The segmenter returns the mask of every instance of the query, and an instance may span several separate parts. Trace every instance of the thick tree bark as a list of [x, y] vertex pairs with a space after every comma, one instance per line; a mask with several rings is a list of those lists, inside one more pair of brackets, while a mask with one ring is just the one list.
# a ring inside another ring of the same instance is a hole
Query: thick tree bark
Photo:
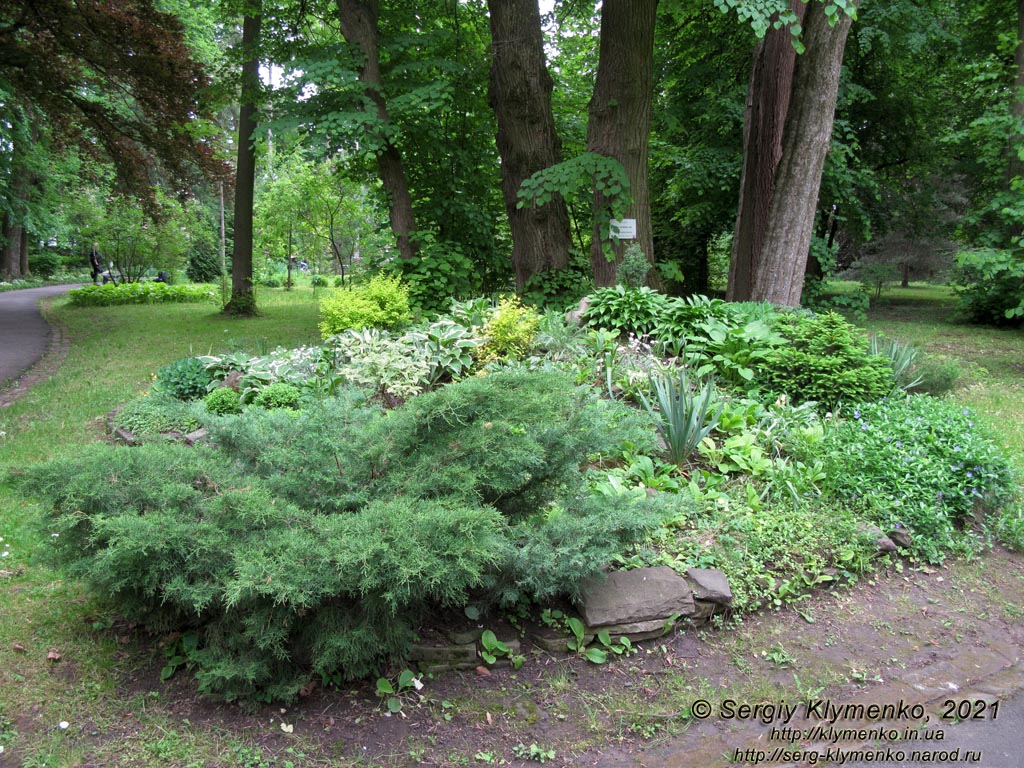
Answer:
[[537, 0], [488, 0], [492, 43], [489, 100], [498, 122], [497, 145], [501, 159], [502, 190], [513, 241], [512, 259], [517, 291], [521, 291], [531, 277], [547, 271], [567, 268], [571, 242], [570, 224], [565, 201], [558, 195], [548, 205], [518, 207], [518, 192], [522, 182], [536, 172], [561, 162], [561, 143], [557, 134], [551, 106], [553, 83], [547, 68], [540, 14]]
[[849, 16], [841, 14], [834, 26], [830, 26], [822, 4], [814, 1], [807, 9], [803, 26], [806, 51], [797, 59], [793, 80], [793, 91], [785, 127], [781, 159], [777, 169], [775, 189], [761, 251], [760, 262], [754, 275], [752, 299], [788, 306], [799, 305], [817, 205], [822, 173], [830, 143], [845, 44], [852, 22]]
[[262, 18], [261, 3], [257, 1], [253, 14], [244, 16], [242, 43], [246, 58], [242, 66], [242, 87], [239, 122], [234, 209], [234, 231], [232, 261], [232, 296], [224, 310], [229, 313], [243, 315], [255, 314], [256, 306], [253, 279], [253, 219], [256, 154], [253, 135], [257, 126], [256, 120], [258, 92], [260, 87], [258, 50]]
[[[727, 294], [727, 300], [743, 301], [751, 299], [754, 278], [760, 263], [762, 242], [766, 231], [775, 187], [776, 170], [782, 155], [783, 133], [790, 102], [796, 55], [789, 29], [771, 29], [756, 47], [745, 111], [744, 134], [744, 154], [737, 219], [733, 238]], [[807, 6], [798, 0], [791, 0], [790, 7], [801, 21]]]
[[11, 280], [18, 279], [24, 276], [21, 267], [20, 251], [23, 229], [20, 224], [14, 224], [9, 214], [5, 213], [3, 218], [2, 237], [2, 243], [0, 243], [0, 276], [5, 280]]
[[[625, 169], [634, 201], [625, 217], [637, 219], [636, 241], [653, 265], [653, 245], [648, 184], [648, 150], [651, 121], [654, 32], [658, 0], [604, 0], [602, 7], [599, 60], [594, 92], [589, 107], [587, 144], [589, 151], [617, 159]], [[628, 243], [613, 240], [614, 261], [610, 261], [604, 253], [599, 225], [595, 223], [591, 252], [591, 263], [595, 284], [599, 286], [613, 285], [616, 281], [617, 266]], [[595, 212], [605, 209], [608, 203], [603, 194], [595, 191], [594, 200]]]
[[[9, 144], [11, 181], [8, 187], [8, 197], [5, 214], [3, 218], [2, 239], [0, 243], [0, 275], [5, 279], [19, 279], [28, 276], [29, 272], [27, 256], [28, 234], [24, 226], [28, 211], [31, 188], [36, 181], [25, 161], [26, 143], [30, 140], [19, 124], [11, 133], [11, 139]], [[27, 116], [19, 112], [17, 120], [28, 122]]]
[[[383, 81], [380, 67], [378, 35], [379, 0], [336, 0], [342, 33], [348, 43], [358, 49], [364, 58], [360, 79], [364, 85], [379, 125], [386, 126], [390, 120], [383, 92]], [[391, 227], [396, 240], [400, 258], [411, 259], [416, 257], [418, 248], [413, 238], [416, 228], [411, 196], [399, 149], [380, 130], [381, 147], [377, 154], [378, 172], [389, 203], [389, 212]]]

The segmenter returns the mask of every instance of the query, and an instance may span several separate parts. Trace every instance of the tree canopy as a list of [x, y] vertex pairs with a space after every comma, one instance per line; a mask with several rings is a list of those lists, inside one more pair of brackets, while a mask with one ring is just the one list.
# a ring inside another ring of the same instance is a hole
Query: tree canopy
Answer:
[[[65, 0], [10, 0], [0, 5], [0, 127], [6, 243], [13, 255], [15, 238], [41, 244], [65, 229], [48, 184], [107, 186], [152, 201], [154, 188], [199, 196], [212, 210], [218, 186], [200, 180], [217, 172], [218, 148], [253, 142], [255, 208], [273, 219], [270, 201], [285, 195], [283, 172], [308, 199], [303, 249], [318, 241], [326, 268], [341, 269], [352, 250], [322, 217], [338, 210], [356, 231], [387, 211], [391, 234], [383, 240], [359, 235], [363, 264], [400, 271], [424, 305], [458, 295], [514, 288], [541, 297], [566, 297], [583, 277], [613, 283], [620, 250], [605, 220], [624, 215], [638, 220], [642, 248], [657, 268], [649, 281], [683, 293], [723, 290], [731, 256], [735, 281], [745, 240], [783, 222], [782, 209], [765, 207], [748, 231], [743, 199], [756, 201], [755, 168], [772, 181], [784, 167], [802, 173], [816, 165], [802, 149], [789, 167], [780, 148], [759, 158], [751, 104], [768, 104], [770, 80], [758, 79], [755, 52], [774, 50], [794, 67], [772, 143], [783, 148], [799, 105], [823, 85], [799, 85], [801, 64], [815, 56], [815, 36], [843, 26], [849, 35], [834, 47], [835, 105], [816, 108], [834, 117], [834, 125], [820, 124], [823, 165], [802, 199], [808, 221], [795, 241], [777, 231], [771, 257], [793, 265], [784, 302], [799, 298], [803, 276], [869, 262], [898, 265], [907, 275], [939, 269], [955, 251], [976, 246], [1018, 249], [1023, 216], [1015, 141], [1021, 134], [1017, 6], [1007, 0], [897, 0], [885, 4], [847, 0], [665, 0], [650, 3], [642, 36], [612, 19], [618, 5], [561, 0], [544, 16], [536, 0], [500, 4], [504, 17], [482, 0], [440, 0], [414, 5], [387, 0], [264, 0], [257, 58], [265, 70], [251, 136], [238, 135], [240, 23], [253, 4], [179, 0], [86, 4]], [[251, 278], [288, 255], [279, 223], [253, 259]], [[615, 120], [649, 110], [649, 122]], [[781, 198], [790, 219], [797, 204]]]

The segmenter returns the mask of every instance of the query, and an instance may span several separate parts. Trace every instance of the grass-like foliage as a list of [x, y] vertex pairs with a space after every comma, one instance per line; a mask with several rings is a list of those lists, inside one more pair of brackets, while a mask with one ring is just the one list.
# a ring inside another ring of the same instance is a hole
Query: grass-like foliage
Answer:
[[299, 412], [252, 408], [239, 416], [209, 417], [214, 449], [156, 443], [133, 449], [102, 446], [28, 470], [21, 478], [24, 489], [51, 502], [45, 521], [58, 560], [115, 602], [115, 608], [154, 629], [192, 630], [200, 639], [190, 657], [203, 690], [228, 697], [293, 698], [312, 675], [331, 680], [362, 676], [407, 648], [418, 620], [433, 609], [489, 600], [503, 603], [573, 593], [617, 553], [658, 526], [661, 516], [642, 492], [596, 495], [582, 466], [618, 449], [624, 439], [650, 448], [650, 432], [635, 409], [601, 400], [560, 373], [497, 373], [452, 384], [384, 414], [350, 389]]
[[681, 467], [697, 449], [703, 439], [717, 426], [722, 410], [722, 404], [713, 405], [714, 385], [709, 379], [696, 392], [683, 368], [673, 371], [665, 371], [652, 374], [651, 385], [657, 400], [657, 410], [644, 393], [640, 393], [641, 402], [654, 421], [657, 429], [668, 449], [669, 459]]
[[789, 396], [795, 402], [814, 401], [827, 409], [841, 402], [851, 404], [879, 400], [893, 390], [895, 382], [892, 366], [888, 358], [870, 353], [868, 340], [852, 325], [835, 312], [823, 314], [794, 313], [776, 318], [773, 326], [789, 343], [774, 348], [760, 362], [760, 375], [770, 390]]
[[72, 305], [86, 307], [134, 304], [212, 302], [218, 300], [218, 294], [213, 287], [206, 285], [169, 285], [164, 282], [143, 282], [97, 285], [91, 285], [71, 290], [68, 294]]
[[1005, 455], [993, 442], [968, 409], [953, 402], [922, 396], [912, 396], [863, 405], [848, 411], [827, 430], [820, 452], [826, 463], [827, 487], [831, 493], [864, 509], [883, 527], [903, 526], [913, 531], [916, 551], [930, 561], [941, 561], [945, 550], [953, 546], [955, 532], [973, 513], [1000, 507], [1012, 485], [1012, 470]]

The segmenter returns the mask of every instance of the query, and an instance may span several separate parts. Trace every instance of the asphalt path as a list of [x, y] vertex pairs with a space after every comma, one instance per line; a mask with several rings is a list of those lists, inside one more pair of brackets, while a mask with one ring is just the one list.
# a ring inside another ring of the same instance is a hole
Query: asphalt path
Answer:
[[0, 390], [7, 388], [19, 378], [39, 360], [47, 350], [51, 332], [39, 309], [39, 303], [42, 299], [64, 293], [76, 286], [70, 285], [58, 285], [12, 291], [0, 292]]

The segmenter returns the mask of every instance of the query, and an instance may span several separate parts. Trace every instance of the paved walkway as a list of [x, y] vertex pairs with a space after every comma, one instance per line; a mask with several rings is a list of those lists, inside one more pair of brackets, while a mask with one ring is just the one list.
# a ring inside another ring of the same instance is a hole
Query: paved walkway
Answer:
[[64, 293], [76, 286], [60, 285], [4, 292], [0, 292], [0, 405], [9, 404], [13, 399], [12, 389], [28, 389], [17, 385], [26, 372], [41, 359], [50, 347], [53, 336], [39, 309], [39, 302], [43, 299]]

